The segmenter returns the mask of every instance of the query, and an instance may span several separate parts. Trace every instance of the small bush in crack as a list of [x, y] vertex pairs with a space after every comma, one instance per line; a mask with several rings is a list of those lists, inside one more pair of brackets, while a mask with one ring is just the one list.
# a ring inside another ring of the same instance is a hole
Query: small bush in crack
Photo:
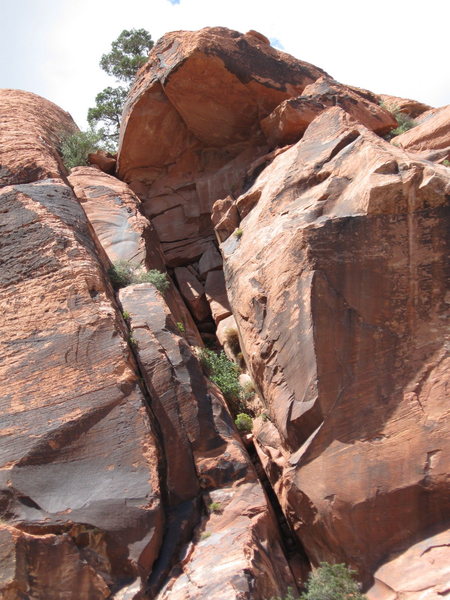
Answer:
[[155, 288], [163, 294], [168, 288], [170, 284], [167, 274], [155, 269], [149, 270], [150, 271], [139, 272], [139, 265], [136, 265], [125, 260], [121, 260], [114, 263], [110, 268], [108, 272], [112, 284], [115, 289], [126, 287], [132, 284], [143, 283], [149, 283], [153, 284]]
[[220, 514], [222, 511], [222, 507], [220, 502], [211, 502], [208, 507], [209, 512], [212, 513]]
[[234, 236], [238, 239], [240, 239], [242, 237], [243, 233], [243, 229], [241, 228], [236, 228], [234, 232]]
[[185, 333], [185, 327], [183, 323], [183, 322], [179, 321], [181, 322], [177, 322], [176, 325], [178, 330], [181, 334]]
[[416, 126], [417, 124], [412, 118], [405, 114], [397, 111], [393, 113], [393, 115], [397, 121], [398, 127], [391, 131], [390, 134], [392, 136], [396, 136], [406, 132]]
[[301, 600], [367, 600], [365, 595], [360, 592], [360, 584], [354, 578], [355, 572], [349, 568], [344, 564], [330, 564], [325, 562], [320, 564], [320, 567], [310, 574], [306, 586], [306, 590], [301, 596]]
[[236, 418], [235, 420], [235, 424], [238, 430], [238, 431], [247, 433], [252, 431], [253, 425], [253, 421], [251, 417], [247, 414], [243, 413], [239, 413]]
[[136, 277], [136, 283], [149, 283], [153, 284], [156, 289], [163, 295], [167, 290], [170, 284], [166, 273], [160, 271], [155, 269], [148, 270], [149, 271], [142, 273]]
[[231, 409], [237, 412], [240, 406], [241, 387], [239, 383], [239, 368], [234, 362], [230, 361], [223, 351], [219, 355], [207, 348], [202, 348], [199, 355], [201, 363], [206, 373], [213, 382], [217, 385], [231, 405]]
[[120, 260], [113, 264], [110, 268], [108, 272], [109, 277], [112, 284], [115, 289], [119, 289], [127, 286], [132, 284], [133, 280], [134, 268], [132, 264], [125, 260]]

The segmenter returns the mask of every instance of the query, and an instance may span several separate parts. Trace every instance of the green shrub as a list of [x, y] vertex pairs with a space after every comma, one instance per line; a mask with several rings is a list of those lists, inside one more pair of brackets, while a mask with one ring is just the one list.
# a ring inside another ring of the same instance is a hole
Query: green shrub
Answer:
[[160, 271], [155, 269], [152, 269], [148, 271], [140, 274], [136, 276], [134, 283], [149, 283], [153, 284], [158, 291], [163, 294], [168, 288], [170, 284], [166, 273]]
[[235, 410], [239, 407], [239, 403], [241, 392], [241, 387], [238, 380], [239, 374], [239, 368], [235, 363], [229, 360], [223, 351], [219, 355], [207, 348], [200, 349], [200, 361], [210, 379], [217, 385], [224, 395], [225, 398], [232, 404], [232, 408]]
[[243, 233], [243, 229], [241, 228], [236, 228], [234, 232], [234, 236], [239, 239], [242, 237]]
[[235, 424], [238, 430], [238, 431], [245, 432], [251, 432], [253, 427], [253, 421], [251, 417], [247, 414], [243, 413], [239, 413], [236, 418], [235, 420]]
[[333, 565], [326, 563], [321, 563], [319, 568], [310, 574], [306, 587], [306, 591], [301, 595], [301, 600], [363, 600], [366, 598], [360, 591], [360, 586], [353, 578], [355, 572], [347, 567], [345, 564], [337, 564]]
[[109, 277], [114, 288], [119, 289], [133, 284], [142, 283], [152, 283], [156, 289], [162, 293], [166, 291], [170, 284], [166, 273], [154, 269], [147, 271], [139, 272], [139, 265], [136, 265], [125, 260], [121, 260], [114, 263], [108, 271]]
[[222, 508], [221, 503], [217, 502], [211, 502], [208, 507], [209, 512], [212, 513], [220, 514], [222, 512]]
[[130, 315], [128, 311], [123, 311], [122, 315], [124, 320], [127, 321], [130, 319]]
[[450, 167], [450, 161], [446, 159], [445, 159], [442, 164], [447, 167]]
[[404, 113], [397, 111], [393, 112], [393, 115], [397, 121], [398, 127], [391, 131], [390, 134], [392, 136], [396, 136], [406, 132], [416, 126], [417, 124], [413, 119]]
[[185, 327], [183, 323], [184, 322], [177, 322], [176, 325], [180, 333], [185, 333]]
[[134, 268], [131, 263], [125, 260], [121, 260], [114, 263], [110, 268], [108, 272], [109, 277], [112, 284], [115, 289], [119, 289], [127, 286], [133, 283], [134, 272]]
[[95, 132], [91, 130], [84, 132], [82, 131], [67, 135], [62, 140], [60, 149], [64, 165], [68, 170], [74, 167], [87, 165], [88, 154], [101, 149], [101, 134]]

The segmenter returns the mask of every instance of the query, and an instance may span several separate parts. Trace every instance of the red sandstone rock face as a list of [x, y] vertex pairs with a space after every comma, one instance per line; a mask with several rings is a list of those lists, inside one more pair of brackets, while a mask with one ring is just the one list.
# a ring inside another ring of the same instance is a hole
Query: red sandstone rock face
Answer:
[[374, 575], [375, 584], [367, 593], [369, 600], [396, 600], [400, 598], [416, 599], [425, 597], [438, 599], [447, 596], [450, 577], [450, 533], [446, 531], [419, 542], [377, 569]]
[[[136, 355], [147, 387], [151, 391], [152, 408], [161, 429], [164, 452], [169, 518], [161, 557], [151, 576], [148, 590], [150, 597], [157, 590], [169, 568], [175, 564], [168, 582], [157, 597], [162, 599], [215, 598], [253, 598], [263, 600], [276, 594], [285, 593], [288, 586], [295, 584], [283, 553], [275, 521], [252, 465], [235, 432], [223, 398], [214, 385], [207, 386], [197, 360], [184, 340], [164, 300], [151, 284], [140, 284], [120, 290], [120, 302], [129, 314]], [[218, 514], [211, 512], [206, 516], [199, 517], [212, 502], [216, 502]], [[182, 547], [190, 539], [189, 545]]]
[[284, 145], [294, 143], [299, 140], [308, 126], [316, 116], [330, 106], [339, 106], [368, 128], [381, 135], [385, 134], [398, 125], [391, 113], [381, 107], [377, 102], [367, 99], [363, 93], [353, 90], [347, 86], [332, 81], [328, 78], [322, 77], [314, 83], [307, 86], [299, 97], [283, 101], [269, 116], [262, 120], [261, 125], [270, 145]]
[[18, 90], [2, 89], [0, 93], [0, 121], [2, 125], [0, 131], [0, 150], [1, 154], [0, 169], [0, 186], [9, 184], [26, 183], [50, 177], [60, 177], [66, 172], [57, 150], [64, 133], [74, 132], [77, 128], [71, 116], [54, 104], [32, 93]]
[[396, 149], [348, 117], [340, 108], [329, 109], [311, 124], [300, 142], [276, 158], [259, 176], [247, 193], [258, 199], [255, 207], [240, 223], [242, 238], [231, 235], [222, 245], [229, 296], [252, 374], [265, 398], [282, 440], [265, 442], [264, 434], [257, 437], [260, 455], [267, 455], [267, 470], [281, 502], [313, 563], [323, 560], [347, 562], [359, 568], [361, 576], [368, 582], [370, 572], [391, 552], [403, 549], [413, 537], [425, 536], [431, 527], [442, 527], [442, 517], [449, 510], [446, 450], [449, 438], [445, 420], [447, 407], [443, 319], [445, 307], [445, 207], [450, 189], [449, 169], [417, 160]]
[[127, 181], [143, 200], [145, 213], [152, 221], [158, 233], [169, 266], [180, 266], [198, 259], [208, 246], [208, 240], [214, 239], [209, 216], [212, 203], [240, 181], [243, 174], [265, 141], [259, 128], [259, 120], [269, 114], [282, 100], [301, 93], [304, 87], [325, 74], [314, 66], [304, 63], [270, 47], [262, 36], [251, 33], [244, 35], [222, 28], [207, 28], [198, 32], [175, 32], [165, 35], [153, 49], [148, 64], [142, 68], [128, 100], [123, 119], [118, 164], [118, 175]]
[[0, 192], [3, 214], [1, 225], [2, 251], [1, 287], [2, 323], [1, 345], [3, 393], [1, 402], [3, 443], [1, 455], [2, 470], [0, 500], [2, 519], [12, 527], [7, 562], [16, 573], [15, 585], [25, 590], [22, 598], [81, 598], [85, 593], [94, 598], [104, 598], [124, 580], [148, 574], [157, 554], [165, 518], [161, 506], [158, 467], [160, 456], [125, 336], [124, 325], [119, 316], [89, 231], [85, 214], [68, 187], [60, 180], [45, 180], [35, 183], [3, 187]]
[[[113, 265], [121, 261], [126, 261], [132, 265], [165, 271], [164, 259], [158, 237], [150, 222], [142, 215], [140, 201], [126, 184], [92, 167], [78, 167], [71, 170], [69, 181], [88, 218], [102, 248]], [[192, 344], [199, 345], [203, 344], [197, 328], [177, 289], [171, 284], [165, 296], [176, 321], [183, 324], [188, 339]]]

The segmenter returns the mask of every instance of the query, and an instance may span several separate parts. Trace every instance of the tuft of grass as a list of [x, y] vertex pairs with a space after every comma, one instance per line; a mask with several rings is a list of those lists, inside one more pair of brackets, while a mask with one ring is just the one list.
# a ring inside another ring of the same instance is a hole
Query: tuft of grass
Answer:
[[180, 333], [185, 333], [185, 327], [183, 323], [183, 322], [179, 321], [181, 322], [177, 322], [176, 325]]
[[117, 289], [123, 288], [133, 284], [142, 283], [149, 283], [153, 284], [155, 288], [163, 294], [168, 288], [170, 284], [167, 274], [155, 269], [144, 272], [139, 272], [139, 265], [136, 265], [125, 260], [121, 260], [114, 263], [108, 271], [109, 277], [114, 288]]
[[253, 427], [253, 421], [251, 417], [247, 414], [243, 413], [239, 413], [236, 418], [235, 420], [235, 424], [239, 432], [251, 432]]
[[134, 337], [132, 332], [131, 332], [128, 338], [128, 340], [129, 344], [135, 348], [139, 347], [138, 346], [138, 342], [136, 338]]
[[450, 161], [446, 159], [441, 163], [445, 166], [448, 167], [450, 167]]
[[243, 233], [243, 229], [241, 228], [236, 228], [233, 234], [236, 238], [240, 239], [242, 237]]
[[223, 510], [220, 502], [211, 502], [208, 507], [209, 512], [212, 513], [220, 514]]
[[122, 314], [124, 320], [127, 321], [130, 319], [130, 315], [127, 311], [123, 311]]
[[202, 532], [200, 538], [202, 540], [204, 540], [210, 537], [211, 535], [211, 533], [209, 532]]

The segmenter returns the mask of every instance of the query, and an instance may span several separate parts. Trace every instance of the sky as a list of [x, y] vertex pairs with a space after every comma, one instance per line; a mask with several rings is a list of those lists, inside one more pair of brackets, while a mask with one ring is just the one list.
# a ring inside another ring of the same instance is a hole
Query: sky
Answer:
[[450, 103], [449, 33], [450, 0], [429, 0], [425, 3], [414, 0], [316, 0], [221, 0], [0, 0], [0, 87], [27, 90], [43, 96], [70, 112], [79, 126], [85, 129], [87, 108], [95, 105], [95, 95], [104, 88], [118, 83], [102, 72], [98, 64], [102, 54], [109, 51], [111, 43], [123, 29], [140, 28], [148, 29], [155, 41], [168, 31], [199, 29], [206, 26], [223, 26], [243, 32], [254, 29], [271, 38], [272, 44], [297, 57], [323, 69], [340, 82], [368, 89], [374, 92], [416, 99], [436, 107]]

